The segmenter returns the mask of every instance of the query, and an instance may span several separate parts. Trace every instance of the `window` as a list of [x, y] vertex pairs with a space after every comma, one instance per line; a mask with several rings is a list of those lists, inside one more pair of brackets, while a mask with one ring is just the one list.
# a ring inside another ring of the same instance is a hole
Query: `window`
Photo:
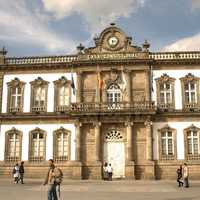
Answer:
[[109, 107], [109, 109], [115, 109], [120, 108], [120, 104], [121, 100], [122, 97], [121, 92], [119, 85], [115, 84], [111, 84], [107, 89], [107, 100]]
[[166, 126], [160, 130], [158, 131], [160, 132], [159, 137], [160, 138], [159, 141], [160, 151], [159, 149], [160, 159], [163, 160], [171, 160], [176, 159], [176, 130], [169, 127], [170, 126]]
[[192, 124], [189, 128], [185, 129], [185, 151], [186, 155], [185, 155], [187, 159], [191, 160], [194, 159], [199, 159], [200, 154], [199, 143], [199, 131], [200, 129], [196, 127], [193, 125]]
[[7, 111], [10, 112], [22, 112], [23, 110], [23, 105], [24, 91], [25, 83], [20, 81], [18, 78], [15, 78], [15, 79], [8, 83], [8, 100]]
[[38, 77], [38, 78], [30, 83], [31, 85], [31, 110], [34, 112], [41, 112], [46, 111], [47, 107], [47, 98], [48, 86], [48, 82], [43, 80], [42, 78]]
[[55, 81], [54, 82], [55, 94], [54, 98], [55, 104], [55, 111], [65, 111], [69, 109], [70, 102], [71, 96], [71, 81], [69, 81], [66, 77], [62, 76], [59, 80]]
[[34, 129], [36, 130], [31, 131], [30, 136], [30, 145], [29, 160], [32, 162], [40, 162], [44, 160], [45, 160], [45, 156], [46, 150], [45, 145], [46, 147], [46, 135], [45, 131], [42, 130], [38, 128]]
[[71, 132], [67, 130], [62, 127], [61, 128], [55, 131], [54, 134], [54, 160], [58, 162], [63, 162], [69, 160], [70, 160], [70, 152]]
[[196, 88], [196, 84], [193, 82], [189, 82], [184, 84], [185, 98], [185, 103], [190, 103], [188, 104], [193, 103], [197, 103], [197, 97]]
[[196, 77], [190, 73], [184, 77], [179, 80], [181, 80], [182, 90], [182, 94], [183, 108], [186, 109], [198, 109], [199, 103], [199, 78]]
[[175, 79], [170, 77], [166, 74], [163, 74], [160, 78], [156, 79], [157, 93], [157, 103], [159, 108], [164, 109], [173, 108], [175, 107], [174, 92], [174, 85]]
[[14, 128], [12, 128], [12, 129], [6, 132], [6, 142], [5, 157], [5, 161], [12, 162], [16, 162], [21, 160], [21, 156], [22, 142], [22, 133], [16, 129]]

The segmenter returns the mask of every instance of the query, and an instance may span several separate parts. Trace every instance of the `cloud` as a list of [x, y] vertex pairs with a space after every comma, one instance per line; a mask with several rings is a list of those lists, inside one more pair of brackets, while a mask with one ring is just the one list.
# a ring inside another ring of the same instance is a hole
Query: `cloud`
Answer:
[[71, 47], [74, 47], [74, 42], [69, 39], [59, 37], [56, 33], [49, 28], [49, 21], [51, 20], [50, 16], [43, 13], [39, 8], [38, 4], [32, 2], [28, 0], [0, 0], [0, 25], [1, 29], [0, 38], [2, 40], [12, 41], [21, 44], [28, 44], [40, 47], [45, 49], [50, 52], [64, 51], [65, 52], [71, 50]]
[[42, 0], [45, 9], [49, 12], [53, 14], [56, 20], [62, 19], [71, 15], [75, 13], [78, 14], [84, 18], [88, 25], [88, 28], [93, 32], [101, 29], [107, 24], [116, 20], [120, 17], [128, 17], [140, 7], [143, 6], [143, 5], [146, 0], [123, 0], [123, 2], [120, 0], [64, 0], [60, 1], [56, 0]]
[[192, 0], [192, 9], [199, 9], [200, 7], [200, 0]]
[[197, 34], [191, 37], [187, 37], [179, 40], [163, 48], [163, 51], [200, 51], [200, 33]]

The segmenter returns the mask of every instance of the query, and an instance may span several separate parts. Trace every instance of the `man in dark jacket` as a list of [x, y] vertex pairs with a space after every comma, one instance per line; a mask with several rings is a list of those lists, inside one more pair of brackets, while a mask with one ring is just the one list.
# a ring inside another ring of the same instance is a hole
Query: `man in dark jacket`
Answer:
[[24, 162], [22, 161], [19, 168], [19, 171], [21, 184], [24, 184], [23, 180], [24, 176]]

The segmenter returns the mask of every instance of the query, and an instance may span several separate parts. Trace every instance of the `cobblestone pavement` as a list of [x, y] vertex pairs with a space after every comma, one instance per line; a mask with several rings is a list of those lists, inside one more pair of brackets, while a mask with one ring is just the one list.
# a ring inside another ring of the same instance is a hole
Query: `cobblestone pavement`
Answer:
[[[176, 182], [170, 181], [135, 181], [125, 180], [108, 182], [87, 180], [88, 181], [74, 181], [70, 180], [64, 182], [61, 189], [62, 193], [62, 200], [68, 200], [66, 199], [75, 200], [154, 200], [200, 200], [200, 181], [191, 181], [191, 188], [181, 188], [177, 187]], [[0, 200], [43, 200], [47, 199], [47, 187], [42, 185], [42, 180], [26, 180], [25, 185], [18, 184], [14, 184], [10, 181], [0, 179]]]

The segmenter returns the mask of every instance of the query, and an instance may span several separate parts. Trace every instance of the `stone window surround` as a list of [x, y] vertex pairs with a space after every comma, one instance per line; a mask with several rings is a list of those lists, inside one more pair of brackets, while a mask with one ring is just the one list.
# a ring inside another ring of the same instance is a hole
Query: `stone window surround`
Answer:
[[[48, 86], [49, 82], [44, 80], [40, 77], [39, 77], [33, 81], [30, 82], [31, 88], [31, 94], [30, 109], [31, 112], [41, 112], [39, 111], [46, 112], [47, 110], [47, 104], [48, 90]], [[44, 87], [45, 89], [45, 105], [44, 107], [40, 107], [36, 108], [34, 105], [34, 89], [37, 87]]]
[[[5, 149], [4, 160], [7, 162], [16, 162], [21, 160], [22, 150], [22, 139], [23, 135], [22, 132], [13, 127], [11, 130], [6, 131], [5, 136]], [[10, 147], [9, 140], [9, 135], [13, 135], [11, 134], [19, 134], [20, 150], [19, 154], [19, 158], [14, 159], [16, 158], [11, 159], [11, 157], [9, 160], [8, 156], [9, 148]]]
[[[194, 76], [193, 74], [189, 73], [184, 77], [180, 78], [181, 84], [182, 97], [182, 101], [183, 109], [186, 109], [198, 107], [200, 105], [199, 101], [200, 97], [200, 93], [199, 91], [200, 89], [199, 84], [199, 80], [200, 78]], [[184, 85], [185, 83], [189, 83], [190, 82], [194, 82], [196, 85], [197, 101], [197, 103], [191, 103], [191, 106], [190, 104], [188, 105], [185, 101], [185, 92]]]
[[[34, 162], [32, 163], [37, 162], [35, 163], [41, 162], [46, 160], [46, 137], [47, 135], [46, 131], [43, 130], [37, 127], [35, 129], [29, 132], [29, 160], [28, 158], [29, 162]], [[36, 132], [41, 133], [42, 133], [44, 137], [43, 136], [44, 142], [44, 146], [43, 155], [44, 155], [42, 159], [36, 159], [32, 160], [31, 158], [33, 153], [32, 144], [32, 134]]]
[[[10, 112], [23, 112], [24, 98], [24, 92], [25, 84], [27, 83], [20, 81], [17, 77], [15, 78], [11, 81], [7, 83], [8, 88], [7, 103], [7, 110], [8, 114]], [[17, 88], [17, 87], [21, 89], [21, 103], [19, 107], [13, 107], [12, 104], [12, 95], [11, 93], [13, 88]]]
[[[62, 108], [60, 107], [63, 107], [64, 106], [60, 106], [59, 105], [59, 87], [66, 86], [64, 87], [69, 87], [69, 99], [71, 103], [71, 81], [66, 78], [67, 77], [62, 76], [61, 78], [55, 81], [54, 82], [54, 111], [55, 111], [59, 110], [59, 112], [61, 108], [62, 111]], [[65, 105], [64, 108], [65, 107], [66, 107]]]
[[[157, 94], [157, 103], [158, 107], [162, 108], [163, 106], [165, 110], [166, 107], [166, 109], [169, 108], [175, 109], [175, 94], [174, 96], [175, 88], [175, 81], [176, 79], [171, 77], [166, 74], [163, 74], [162, 76], [156, 79], [155, 78], [156, 84], [157, 92], [156, 96]], [[169, 83], [171, 85], [172, 99], [172, 103], [170, 104], [165, 104], [161, 103], [160, 98], [160, 85], [164, 83]]]
[[[60, 127], [60, 128], [54, 131], [53, 132], [53, 157], [56, 162], [66, 162], [71, 160], [71, 131], [62, 127]], [[58, 145], [57, 144], [57, 134], [61, 133], [62, 131], [65, 134], [67, 134], [68, 140], [67, 138], [68, 144], [68, 157], [65, 161], [65, 159], [60, 159], [57, 155], [56, 149]]]
[[197, 131], [198, 137], [198, 144], [199, 152], [200, 150], [200, 128], [197, 127], [192, 124], [192, 125], [185, 129], [184, 129], [183, 133], [184, 131], [184, 141], [185, 155], [185, 159], [188, 160], [199, 160], [200, 158], [200, 152], [199, 153], [198, 156], [192, 156], [194, 155], [189, 156], [188, 151], [188, 147], [187, 132], [190, 131]]
[[[159, 153], [159, 160], [177, 160], [177, 130], [173, 128], [172, 128], [168, 125], [164, 126], [163, 128], [159, 129], [158, 130], [158, 134], [159, 132], [158, 137]], [[162, 155], [162, 139], [161, 135], [163, 132], [167, 132], [165, 131], [170, 131], [172, 132], [173, 144], [172, 143], [173, 147], [173, 153], [175, 154], [171, 155]]]

